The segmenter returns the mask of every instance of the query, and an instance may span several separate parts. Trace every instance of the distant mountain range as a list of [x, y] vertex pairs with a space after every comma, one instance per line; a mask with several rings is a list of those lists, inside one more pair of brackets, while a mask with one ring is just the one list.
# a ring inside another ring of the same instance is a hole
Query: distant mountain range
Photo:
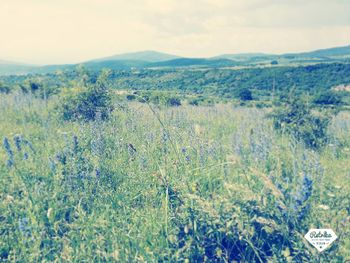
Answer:
[[176, 59], [181, 57], [175, 55], [153, 51], [139, 51], [141, 52], [128, 53], [116, 55], [90, 61], [91, 62], [115, 61], [135, 61], [154, 62], [159, 62], [171, 60]]
[[[148, 68], [185, 68], [189, 67], [208, 68], [239, 67], [251, 67], [272, 65], [281, 65], [285, 66], [292, 65], [301, 65], [317, 63], [340, 62], [350, 63], [350, 45], [348, 46], [331, 48], [327, 49], [322, 49], [309, 52], [281, 54], [280, 55], [260, 53], [226, 54], [217, 56], [210, 58], [185, 58], [170, 54], [153, 51], [145, 51], [116, 55], [108, 57], [91, 60], [86, 62], [80, 63], [90, 70], [99, 70], [106, 68], [120, 70], [124, 70]], [[59, 70], [72, 70], [79, 64], [48, 65], [42, 66], [25, 65], [25, 64], [0, 60], [0, 75], [36, 74], [45, 73], [52, 73]]]

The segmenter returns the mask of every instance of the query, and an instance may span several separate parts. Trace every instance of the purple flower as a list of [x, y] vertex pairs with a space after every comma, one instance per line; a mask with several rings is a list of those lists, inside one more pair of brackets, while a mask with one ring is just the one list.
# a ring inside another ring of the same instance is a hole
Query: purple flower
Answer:
[[13, 152], [11, 148], [11, 146], [8, 139], [5, 137], [3, 140], [3, 145], [6, 152], [8, 156], [7, 165], [8, 167], [12, 167], [14, 164], [14, 156]]
[[21, 135], [15, 135], [13, 139], [14, 139], [15, 145], [18, 152], [20, 152], [22, 148], [21, 146], [22, 140]]

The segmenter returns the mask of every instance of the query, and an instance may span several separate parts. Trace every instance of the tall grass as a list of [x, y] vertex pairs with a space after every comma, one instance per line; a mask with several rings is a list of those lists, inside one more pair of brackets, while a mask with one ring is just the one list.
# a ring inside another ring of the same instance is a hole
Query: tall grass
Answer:
[[[350, 259], [349, 216], [350, 124], [349, 114], [345, 112], [338, 115], [330, 126], [331, 143], [321, 151], [316, 152], [305, 148], [302, 144], [285, 134], [276, 134], [265, 109], [235, 108], [229, 105], [216, 105], [212, 107], [183, 106], [174, 108], [155, 108], [131, 101], [122, 108], [119, 103], [109, 120], [98, 118], [89, 122], [65, 122], [54, 112], [58, 98], [45, 101], [24, 94], [13, 94], [0, 96], [0, 133], [3, 144], [0, 155], [0, 258], [5, 261], [25, 262], [56, 261], [89, 262], [93, 261], [150, 262], [160, 261], [181, 262], [201, 262], [205, 261], [228, 262], [304, 262], [343, 262]], [[340, 238], [321, 255], [302, 238], [309, 228], [332, 228]]]

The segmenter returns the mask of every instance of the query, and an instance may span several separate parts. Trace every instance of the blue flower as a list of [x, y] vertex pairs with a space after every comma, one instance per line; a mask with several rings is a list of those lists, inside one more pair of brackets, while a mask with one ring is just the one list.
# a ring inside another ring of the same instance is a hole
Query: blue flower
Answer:
[[22, 140], [21, 135], [15, 135], [13, 139], [14, 139], [15, 145], [18, 152], [20, 152], [22, 148], [21, 146]]
[[5, 137], [3, 140], [3, 145], [6, 152], [8, 156], [8, 158], [7, 163], [6, 163], [8, 167], [12, 167], [14, 164], [14, 156], [13, 152], [11, 148], [11, 146], [8, 139]]

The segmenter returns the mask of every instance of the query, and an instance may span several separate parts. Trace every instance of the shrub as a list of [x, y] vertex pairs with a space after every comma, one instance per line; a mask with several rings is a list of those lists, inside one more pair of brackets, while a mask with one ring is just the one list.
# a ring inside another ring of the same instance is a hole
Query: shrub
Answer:
[[132, 94], [128, 94], [126, 97], [127, 100], [130, 101], [134, 101], [136, 98], [136, 96]]
[[235, 90], [235, 94], [234, 92], [235, 97], [241, 100], [246, 101], [251, 100], [253, 99], [251, 91], [247, 88], [237, 88], [239, 89]]
[[265, 102], [257, 102], [255, 105], [255, 107], [260, 109], [263, 108], [267, 108], [271, 106], [267, 103]]
[[11, 92], [11, 88], [8, 86], [1, 83], [0, 84], [0, 93], [3, 93], [7, 94]]
[[285, 131], [304, 143], [306, 147], [316, 149], [322, 147], [326, 143], [328, 138], [327, 134], [327, 130], [330, 119], [329, 113], [322, 116], [316, 114], [312, 112], [310, 108], [306, 103], [299, 99], [294, 99], [288, 103], [282, 108], [276, 109], [271, 115], [273, 118], [274, 124], [274, 128], [279, 131]]
[[181, 100], [179, 98], [175, 97], [167, 97], [166, 100], [166, 102], [165, 102], [167, 106], [181, 106]]
[[98, 78], [95, 84], [88, 86], [86, 90], [76, 95], [71, 96], [67, 97], [62, 106], [63, 119], [68, 120], [72, 120], [81, 119], [86, 121], [95, 120], [98, 116], [103, 120], [108, 118], [113, 109], [112, 99], [109, 88], [106, 82], [109, 73], [104, 70]]
[[188, 103], [190, 104], [188, 105], [197, 106], [201, 105], [204, 106], [210, 106], [214, 105], [215, 102], [210, 98], [209, 98], [202, 96], [198, 96], [198, 97], [191, 99]]
[[313, 101], [315, 104], [326, 105], [340, 105], [342, 104], [342, 100], [340, 95], [333, 91], [326, 91], [318, 93], [314, 98]]

